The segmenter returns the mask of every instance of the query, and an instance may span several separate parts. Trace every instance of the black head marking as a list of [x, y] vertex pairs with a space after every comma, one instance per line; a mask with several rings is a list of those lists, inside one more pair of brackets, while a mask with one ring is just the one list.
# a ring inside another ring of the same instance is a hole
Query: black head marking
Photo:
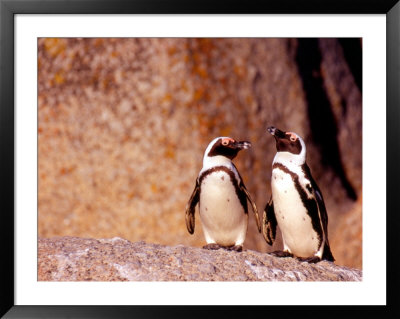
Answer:
[[232, 160], [233, 159], [235, 158], [240, 150], [245, 149], [251, 147], [251, 143], [250, 142], [242, 141], [238, 142], [231, 138], [221, 138], [216, 141], [211, 149], [207, 155], [211, 157], [213, 156], [217, 156], [219, 155], [224, 156]]
[[302, 146], [299, 137], [295, 134], [291, 132], [285, 132], [278, 129], [274, 127], [270, 127], [267, 129], [270, 134], [273, 135], [276, 141], [276, 147], [278, 152], [289, 152], [293, 154], [300, 154], [302, 150]]

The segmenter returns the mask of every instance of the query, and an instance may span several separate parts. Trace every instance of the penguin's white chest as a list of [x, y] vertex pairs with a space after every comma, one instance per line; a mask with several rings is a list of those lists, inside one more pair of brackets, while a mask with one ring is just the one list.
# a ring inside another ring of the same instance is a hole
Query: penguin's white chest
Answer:
[[313, 228], [311, 219], [307, 212], [307, 210], [302, 201], [291, 175], [275, 167], [272, 172], [272, 178], [271, 183], [274, 209], [277, 222], [282, 234], [284, 244], [291, 253], [299, 257], [307, 257], [312, 256], [318, 251], [319, 241], [318, 235]]
[[244, 211], [237, 194], [235, 187], [232, 183], [231, 178], [225, 171], [216, 171], [206, 176], [201, 183], [200, 200], [200, 217], [202, 222], [204, 235], [207, 243], [216, 243], [223, 246], [242, 245], [244, 241], [247, 229], [248, 216]]

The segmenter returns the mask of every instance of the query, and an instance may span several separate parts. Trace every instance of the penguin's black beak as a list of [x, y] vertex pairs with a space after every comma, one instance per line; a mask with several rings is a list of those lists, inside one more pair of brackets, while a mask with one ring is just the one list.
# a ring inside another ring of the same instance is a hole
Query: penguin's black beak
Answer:
[[233, 146], [236, 148], [241, 149], [239, 150], [243, 149], [247, 149], [251, 147], [252, 146], [250, 142], [246, 141], [237, 141], [239, 142], [235, 142]]
[[282, 131], [272, 126], [267, 128], [267, 131], [276, 138], [278, 139], [279, 138], [284, 138], [285, 136], [285, 132]]

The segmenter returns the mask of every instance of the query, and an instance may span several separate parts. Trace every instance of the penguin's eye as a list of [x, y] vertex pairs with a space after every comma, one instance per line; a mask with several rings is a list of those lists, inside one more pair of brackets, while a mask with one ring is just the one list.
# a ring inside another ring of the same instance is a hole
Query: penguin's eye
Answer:
[[226, 139], [222, 141], [222, 145], [225, 146], [227, 146], [229, 144], [229, 140]]
[[293, 136], [291, 136], [290, 139], [290, 141], [295, 142], [297, 138]]

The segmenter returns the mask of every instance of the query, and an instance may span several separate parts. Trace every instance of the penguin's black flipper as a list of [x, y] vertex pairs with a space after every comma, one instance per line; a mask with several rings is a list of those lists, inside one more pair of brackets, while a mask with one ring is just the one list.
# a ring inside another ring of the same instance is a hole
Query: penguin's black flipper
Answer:
[[334, 262], [335, 260], [335, 258], [334, 258], [332, 253], [328, 242], [326, 242], [325, 245], [322, 257], [323, 260], [326, 260]]
[[263, 214], [262, 229], [262, 233], [264, 238], [269, 245], [272, 245], [275, 239], [276, 235], [276, 231], [277, 223], [274, 211], [272, 196], [271, 197], [264, 210]]
[[322, 194], [318, 186], [312, 176], [308, 164], [304, 163], [302, 168], [305, 173], [305, 176], [310, 180], [311, 184], [311, 191], [315, 198], [317, 203], [319, 215], [321, 222], [323, 231], [325, 235], [325, 243], [324, 250], [322, 258], [329, 261], [333, 261], [335, 260], [330, 249], [328, 238], [328, 217], [327, 212]]
[[195, 208], [200, 198], [200, 189], [198, 179], [196, 179], [196, 184], [192, 194], [186, 207], [186, 210], [185, 217], [187, 229], [190, 234], [194, 234], [195, 224]]
[[259, 217], [258, 210], [255, 203], [252, 199], [250, 195], [243, 182], [241, 182], [239, 187], [245, 194], [252, 207], [253, 212], [256, 220], [257, 227], [259, 232], [261, 232], [261, 228], [260, 221]]

